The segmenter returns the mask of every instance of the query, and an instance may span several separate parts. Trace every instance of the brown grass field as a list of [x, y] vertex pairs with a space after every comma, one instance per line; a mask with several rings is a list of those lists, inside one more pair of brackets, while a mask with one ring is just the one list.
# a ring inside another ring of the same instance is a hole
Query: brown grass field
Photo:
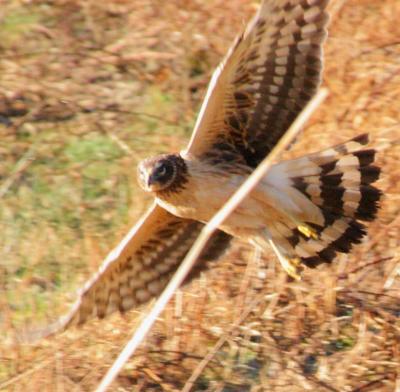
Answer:
[[[0, 3], [0, 391], [93, 391], [128, 340], [146, 308], [97, 321], [31, 345], [18, 344], [18, 331], [51, 322], [68, 309], [80, 286], [151, 202], [136, 185], [136, 162], [156, 152], [179, 150], [187, 142], [209, 77], [236, 34], [254, 12], [258, 2], [242, 0], [112, 0], [103, 2], [92, 0], [11, 0]], [[385, 148], [378, 155], [383, 171], [379, 186], [386, 194], [377, 220], [370, 225], [369, 235], [350, 255], [338, 257], [333, 264], [305, 271], [300, 282], [289, 281], [271, 252], [259, 258], [249, 246], [238, 243], [210, 270], [177, 294], [134, 357], [129, 361], [110, 391], [181, 391], [191, 375], [197, 374], [191, 391], [274, 391], [400, 392], [400, 115], [400, 0], [331, 0], [332, 19], [325, 54], [324, 84], [330, 95], [314, 116], [289, 154], [298, 155], [318, 150], [368, 131], [374, 144]], [[206, 356], [203, 369], [198, 366]]]

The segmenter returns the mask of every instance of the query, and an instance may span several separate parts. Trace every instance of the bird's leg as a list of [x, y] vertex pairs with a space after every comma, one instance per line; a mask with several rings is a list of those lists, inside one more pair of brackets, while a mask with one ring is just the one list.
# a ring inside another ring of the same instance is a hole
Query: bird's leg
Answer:
[[301, 269], [301, 259], [297, 257], [289, 258], [284, 255], [275, 244], [272, 239], [268, 239], [269, 243], [275, 252], [282, 266], [289, 276], [296, 280], [301, 280], [301, 275], [300, 277], [299, 272]]
[[307, 225], [303, 223], [304, 224], [299, 224], [297, 227], [298, 231], [299, 231], [303, 234], [308, 238], [318, 239], [318, 235], [316, 231], [314, 229]]

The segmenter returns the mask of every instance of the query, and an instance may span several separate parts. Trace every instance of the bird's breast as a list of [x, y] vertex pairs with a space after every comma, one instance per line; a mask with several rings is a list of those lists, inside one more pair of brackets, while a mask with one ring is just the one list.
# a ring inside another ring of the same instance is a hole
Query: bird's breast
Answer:
[[[244, 181], [247, 177], [244, 175], [214, 175], [210, 173], [207, 175], [192, 176], [183, 189], [178, 192], [165, 195], [158, 195], [157, 200], [158, 204], [173, 214], [182, 218], [191, 219], [203, 222], [208, 222], [227, 201]], [[257, 230], [265, 226], [266, 214], [268, 217], [268, 211], [267, 204], [250, 194], [235, 210], [226, 220], [221, 228], [225, 231], [237, 236], [242, 237], [241, 233], [251, 230]]]

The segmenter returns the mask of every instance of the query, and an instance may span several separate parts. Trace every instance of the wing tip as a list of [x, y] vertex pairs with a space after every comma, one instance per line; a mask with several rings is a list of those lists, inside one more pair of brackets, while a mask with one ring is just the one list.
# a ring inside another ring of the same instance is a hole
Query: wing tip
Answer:
[[51, 337], [57, 334], [65, 331], [69, 326], [72, 319], [72, 314], [68, 313], [55, 321], [43, 327], [39, 327], [34, 329], [28, 329], [21, 331], [17, 334], [17, 340], [19, 344], [35, 344], [43, 340]]

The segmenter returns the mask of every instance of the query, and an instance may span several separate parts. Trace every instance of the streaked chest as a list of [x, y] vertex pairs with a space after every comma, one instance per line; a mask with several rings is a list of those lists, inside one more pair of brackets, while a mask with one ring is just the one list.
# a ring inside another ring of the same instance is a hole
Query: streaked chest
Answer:
[[[192, 219], [204, 222], [208, 222], [213, 216], [246, 179], [246, 175], [223, 173], [214, 173], [210, 171], [208, 172], [196, 172], [195, 175], [191, 175], [188, 181], [182, 189], [178, 192], [167, 194], [162, 194], [157, 197], [158, 204], [173, 214], [183, 218]], [[263, 211], [263, 207], [257, 200], [252, 197], [248, 197], [230, 216], [224, 224], [222, 228], [231, 233], [233, 228], [246, 226], [253, 228], [262, 226], [264, 224], [262, 219]]]

